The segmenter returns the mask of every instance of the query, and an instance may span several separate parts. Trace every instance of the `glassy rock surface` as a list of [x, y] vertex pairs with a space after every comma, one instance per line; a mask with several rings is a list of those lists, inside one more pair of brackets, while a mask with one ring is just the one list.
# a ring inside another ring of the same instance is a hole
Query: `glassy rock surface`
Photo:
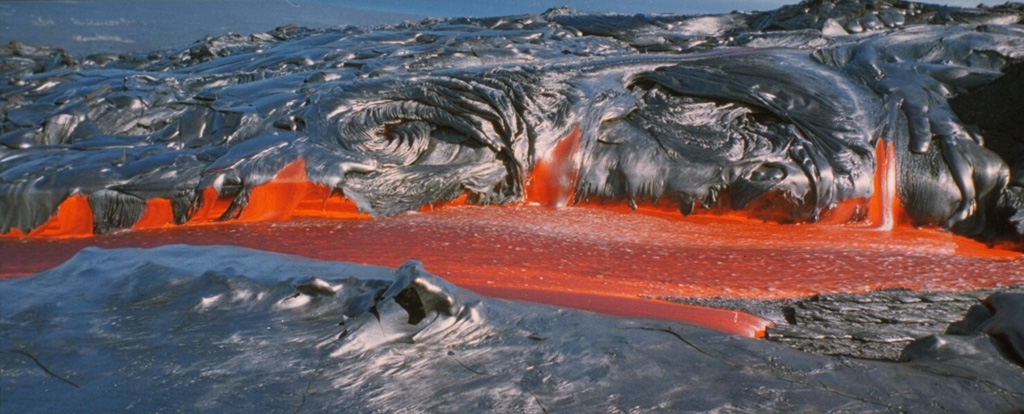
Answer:
[[[878, 140], [894, 143], [898, 169], [894, 183], [907, 220], [916, 225], [938, 225], [972, 237], [1021, 239], [1024, 208], [1019, 135], [1007, 134], [1004, 126], [1017, 112], [987, 112], [998, 119], [985, 119], [949, 99], [979, 100], [995, 107], [1019, 107], [1022, 93], [985, 94], [992, 84], [1019, 87], [1024, 44], [1020, 4], [963, 9], [890, 1], [811, 1], [769, 12], [702, 16], [586, 14], [558, 8], [536, 15], [473, 19], [437, 19], [369, 29], [345, 27], [319, 31], [286, 26], [267, 33], [208, 38], [176, 51], [75, 59], [57, 50], [12, 43], [0, 51], [2, 118], [0, 122], [0, 233], [32, 233], [48, 222], [63, 202], [87, 204], [94, 234], [135, 226], [156, 203], [167, 207], [163, 223], [289, 216], [295, 204], [252, 195], [274, 179], [308, 183], [311, 188], [286, 198], [343, 199], [364, 213], [384, 217], [457, 198], [474, 205], [532, 201], [549, 204], [615, 200], [631, 204], [668, 203], [686, 214], [707, 209], [739, 210], [780, 222], [813, 222], [838, 213], [838, 220], [864, 220], [866, 200], [874, 195]], [[537, 186], [564, 187], [549, 198]]]
[[1024, 367], [1021, 362], [1020, 294], [995, 294], [969, 312], [962, 322], [907, 345], [899, 363], [805, 354], [782, 345], [667, 321], [616, 318], [579, 311], [486, 298], [460, 289], [426, 271], [418, 261], [393, 269], [313, 260], [234, 247], [195, 247], [178, 245], [149, 249], [87, 249], [63, 265], [30, 278], [0, 281], [0, 397], [10, 412], [137, 411], [297, 412], [407, 410], [418, 412], [495, 410], [524, 412], [665, 410], [678, 411], [851, 411], [1008, 412], [1024, 408]]

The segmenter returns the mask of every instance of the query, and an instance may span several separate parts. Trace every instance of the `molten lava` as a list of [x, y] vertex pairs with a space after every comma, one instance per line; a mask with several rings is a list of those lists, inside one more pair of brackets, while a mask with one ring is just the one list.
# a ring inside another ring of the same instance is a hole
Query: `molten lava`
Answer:
[[768, 323], [752, 316], [714, 310], [692, 313], [694, 308], [644, 298], [698, 297], [785, 298], [832, 292], [863, 292], [880, 289], [953, 290], [1024, 284], [1023, 259], [1019, 252], [991, 249], [975, 241], [946, 233], [898, 227], [889, 233], [858, 226], [781, 225], [734, 217], [633, 214], [591, 208], [497, 207], [464, 206], [441, 209], [372, 220], [295, 218], [282, 222], [257, 222], [226, 226], [181, 227], [113, 233], [86, 239], [36, 240], [2, 240], [4, 277], [26, 276], [58, 264], [85, 247], [146, 247], [174, 243], [201, 245], [231, 244], [316, 258], [396, 267], [408, 259], [422, 259], [428, 270], [459, 285], [492, 296], [535, 301], [628, 316], [666, 317], [701, 323], [718, 329], [753, 335]]
[[894, 143], [879, 139], [876, 144], [876, 172], [874, 178], [874, 193], [870, 201], [868, 213], [868, 222], [874, 225], [879, 230], [893, 230], [897, 223], [904, 225], [909, 223], [904, 211], [896, 189], [897, 171], [897, 161]]
[[[898, 199], [892, 184], [895, 168], [891, 145], [880, 144], [875, 197], [858, 203], [858, 213], [866, 203], [868, 227], [862, 224], [785, 225], [758, 220], [756, 214], [714, 211], [683, 217], [675, 206], [660, 204], [631, 210], [623, 203], [557, 208], [537, 206], [461, 206], [466, 198], [394, 217], [366, 220], [351, 202], [307, 180], [302, 160], [286, 166], [267, 184], [252, 189], [247, 206], [230, 226], [194, 226], [215, 223], [230, 207], [232, 200], [206, 188], [201, 206], [187, 226], [174, 226], [169, 200], [151, 200], [132, 230], [91, 237], [93, 216], [86, 197], [70, 196], [48, 223], [20, 239], [2, 238], [2, 277], [27, 276], [59, 264], [85, 247], [147, 247], [173, 243], [201, 245], [230, 244], [315, 258], [396, 267], [410, 258], [422, 260], [430, 271], [464, 287], [492, 296], [568, 306], [631, 317], [657, 317], [681, 320], [755, 337], [770, 323], [753, 315], [675, 304], [650, 298], [732, 297], [737, 298], [790, 298], [830, 292], [863, 292], [880, 289], [957, 290], [1024, 284], [1024, 259], [1019, 251], [995, 249], [956, 235], [898, 225]], [[528, 189], [529, 201], [548, 206], [564, 206], [572, 193], [566, 191], [577, 169], [573, 160], [579, 141], [577, 129], [540, 162]]]
[[89, 237], [93, 235], [93, 213], [87, 197], [75, 194], [68, 197], [61, 203], [56, 212], [47, 222], [26, 234], [15, 228], [4, 234], [0, 234], [0, 237], [15, 238], [50, 239], [74, 237]]
[[526, 189], [526, 198], [528, 202], [550, 207], [565, 207], [572, 197], [580, 169], [580, 152], [582, 134], [580, 128], [577, 126], [554, 146], [547, 155], [536, 162]]

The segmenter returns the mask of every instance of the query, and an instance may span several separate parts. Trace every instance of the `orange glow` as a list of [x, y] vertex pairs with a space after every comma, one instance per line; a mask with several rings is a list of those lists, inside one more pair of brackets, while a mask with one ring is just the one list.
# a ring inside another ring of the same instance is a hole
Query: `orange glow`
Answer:
[[461, 206], [469, 205], [468, 196], [467, 194], [463, 194], [450, 201], [441, 201], [433, 203], [428, 204], [423, 206], [418, 210], [422, 212], [429, 211], [439, 208]]
[[680, 297], [787, 298], [838, 292], [865, 292], [878, 289], [959, 290], [1024, 284], [1024, 256], [1018, 251], [991, 249], [981, 243], [948, 233], [902, 227], [882, 232], [859, 224], [830, 226], [765, 223], [740, 217], [706, 215], [685, 217], [651, 209], [622, 213], [606, 209], [497, 206], [466, 206], [439, 209], [372, 220], [295, 218], [290, 221], [243, 223], [231, 226], [171, 227], [161, 229], [111, 233], [87, 239], [51, 240], [2, 240], [2, 277], [26, 276], [59, 264], [84, 247], [150, 247], [173, 243], [199, 245], [230, 244], [315, 258], [395, 267], [410, 259], [422, 260], [428, 270], [458, 285], [493, 296], [567, 306], [626, 316], [659, 317], [695, 322], [718, 329], [757, 335], [758, 320], [741, 314], [731, 323], [719, 313], [696, 313], [691, 317], [677, 305], [647, 298]]
[[567, 136], [563, 138], [545, 155], [537, 160], [528, 180], [526, 191], [526, 201], [549, 207], [564, 207], [572, 197], [578, 177], [580, 166], [579, 153], [581, 145], [581, 129], [577, 126]]
[[172, 225], [174, 220], [172, 205], [170, 200], [161, 198], [148, 200], [144, 211], [140, 219], [131, 227], [136, 230], [143, 229], [151, 229], [160, 228]]
[[[361, 213], [353, 202], [336, 193], [332, 194], [328, 187], [309, 182], [305, 172], [305, 160], [298, 160], [282, 168], [270, 182], [253, 188], [250, 193], [248, 204], [237, 219], [225, 221], [229, 223], [273, 221], [283, 221], [295, 217], [313, 217], [351, 219], [357, 218], [366, 219], [371, 217], [367, 214]], [[55, 239], [89, 237], [93, 236], [93, 213], [86, 196], [74, 195], [67, 198], [58, 208], [56, 214], [45, 223], [27, 234], [15, 229], [0, 235], [1, 238]], [[234, 196], [220, 196], [213, 187], [206, 187], [200, 193], [200, 206], [185, 226], [197, 226], [224, 223], [218, 220], [230, 207]], [[176, 226], [170, 199], [157, 198], [148, 200], [142, 215], [131, 228], [135, 230], [156, 229]], [[436, 205], [464, 205], [467, 197], [463, 196], [450, 202]]]
[[86, 196], [76, 194], [68, 197], [59, 205], [54, 215], [50, 217], [48, 221], [26, 234], [16, 228], [7, 233], [0, 234], [0, 238], [26, 238], [49, 239], [74, 238], [88, 237], [93, 235], [93, 214]]
[[[897, 161], [894, 143], [879, 139], [876, 145], [876, 166], [873, 195], [868, 199], [852, 199], [842, 201], [833, 206], [822, 211], [816, 225], [840, 225], [847, 226], [858, 223], [882, 230], [890, 230], [896, 226], [910, 226], [911, 222], [904, 210], [896, 188]], [[744, 210], [732, 210], [728, 194], [721, 194], [714, 205], [706, 207], [700, 202], [694, 203], [691, 216], [707, 215], [741, 221], [801, 224], [807, 221], [793, 218], [800, 214], [801, 206], [795, 206], [780, 193], [769, 193], [749, 203]], [[653, 203], [638, 202], [635, 212], [670, 217], [681, 217], [679, 207], [663, 199]], [[628, 207], [623, 200], [602, 201], [584, 200], [576, 205], [626, 213], [635, 210]]]
[[[305, 172], [305, 160], [300, 159], [289, 164], [280, 170], [270, 182], [254, 187], [250, 192], [248, 204], [237, 219], [228, 221], [233, 223], [246, 222], [282, 221], [295, 217], [316, 217], [350, 219], [355, 218], [370, 218], [369, 214], [361, 213], [355, 203], [332, 191], [329, 187], [310, 182]], [[211, 199], [212, 207], [195, 216], [190, 222], [209, 223], [217, 220], [227, 209], [231, 201], [231, 197], [219, 197], [210, 187], [203, 192], [204, 208]]]
[[[329, 191], [326, 187], [309, 182], [305, 172], [305, 161], [300, 159], [285, 166], [267, 183], [256, 186], [250, 190], [248, 203], [236, 219], [227, 221], [232, 223], [247, 222], [283, 221], [295, 216], [311, 215], [323, 217], [350, 218], [358, 215], [354, 204], [347, 200], [337, 201], [331, 199]], [[234, 196], [220, 196], [213, 187], [206, 187], [201, 194], [202, 204], [187, 225], [199, 225], [215, 223], [230, 207]]]
[[839, 202], [834, 206], [822, 212], [816, 224], [823, 225], [842, 225], [850, 223], [860, 222], [865, 220], [865, 216], [869, 210], [868, 201], [861, 199], [851, 199]]
[[[670, 318], [750, 336], [762, 335], [768, 321], [746, 314], [681, 305], [653, 299], [674, 297], [791, 298], [823, 293], [864, 292], [880, 289], [957, 290], [1024, 284], [1022, 245], [1006, 245], [995, 248], [953, 234], [901, 225], [898, 198], [891, 183], [895, 168], [892, 144], [879, 144], [875, 194], [870, 200], [856, 200], [831, 210], [829, 225], [780, 224], [762, 221], [766, 215], [788, 214], [787, 201], [768, 196], [757, 204], [764, 211], [729, 211], [727, 201], [684, 218], [672, 202], [646, 203], [633, 211], [624, 203], [584, 203], [571, 209], [534, 206], [465, 206], [466, 194], [449, 202], [425, 206], [418, 213], [371, 220], [349, 200], [325, 186], [309, 183], [302, 160], [285, 166], [269, 183], [252, 189], [248, 207], [231, 226], [194, 226], [215, 223], [232, 202], [208, 187], [201, 194], [203, 204], [186, 226], [173, 225], [170, 200], [150, 199], [144, 213], [131, 232], [116, 232], [89, 238], [67, 239], [92, 235], [92, 214], [86, 196], [70, 196], [47, 223], [26, 236], [15, 230], [0, 239], [0, 277], [27, 276], [62, 263], [84, 247], [150, 247], [173, 243], [198, 245], [229, 244], [323, 259], [395, 267], [410, 259], [422, 259], [428, 270], [457, 284], [492, 296], [566, 306], [623, 316]], [[571, 185], [544, 186], [552, 180], [575, 180], [578, 168], [574, 161], [579, 131], [575, 129], [541, 162], [527, 189], [529, 202], [554, 207], [571, 198]], [[897, 219], [891, 231], [876, 231], [886, 219], [884, 213]], [[843, 223], [841, 217], [859, 217], [864, 223]], [[891, 211], [881, 204], [889, 196], [893, 203]]]
[[310, 184], [309, 191], [305, 196], [295, 207], [292, 213], [294, 217], [316, 217], [346, 219], [367, 219], [371, 217], [367, 214], [361, 213], [355, 203], [339, 195], [335, 195], [329, 187], [317, 184]]
[[654, 318], [675, 320], [699, 325], [722, 331], [750, 337], [761, 338], [765, 336], [766, 329], [773, 325], [770, 321], [750, 314], [735, 311], [674, 303], [656, 300], [645, 300], [627, 296], [544, 290], [540, 289], [527, 289], [512, 287], [499, 287], [466, 284], [462, 286], [478, 293], [494, 297], [582, 309], [594, 312], [633, 318]]
[[899, 225], [908, 225], [911, 221], [906, 218], [896, 186], [897, 178], [897, 160], [894, 143], [879, 139], [876, 144], [876, 170], [874, 178], [874, 192], [869, 202], [868, 223], [881, 230], [890, 230]]
[[213, 187], [208, 187], [201, 190], [199, 197], [199, 207], [190, 219], [185, 225], [193, 225], [208, 224], [217, 220], [230, 206], [232, 198], [228, 197], [221, 197]]
[[315, 190], [314, 185], [307, 180], [304, 160], [299, 160], [289, 164], [280, 170], [270, 182], [254, 187], [250, 193], [248, 206], [241, 212], [238, 220], [243, 222], [262, 221], [280, 221], [289, 219], [297, 206], [304, 198]]

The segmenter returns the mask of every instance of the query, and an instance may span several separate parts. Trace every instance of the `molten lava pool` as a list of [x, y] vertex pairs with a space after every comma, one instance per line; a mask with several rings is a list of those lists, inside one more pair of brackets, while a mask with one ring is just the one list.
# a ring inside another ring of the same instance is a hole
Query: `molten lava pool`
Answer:
[[653, 212], [627, 212], [591, 207], [553, 208], [534, 206], [458, 206], [377, 219], [296, 218], [281, 222], [239, 223], [118, 232], [87, 238], [47, 240], [2, 238], [2, 277], [27, 276], [62, 263], [84, 247], [148, 247], [176, 243], [199, 245], [230, 244], [321, 259], [396, 267], [411, 258], [423, 261], [427, 270], [466, 288], [492, 296], [554, 304], [634, 317], [662, 317], [696, 322], [739, 333], [755, 335], [769, 323], [754, 316], [731, 311], [701, 309], [645, 298], [682, 297], [785, 298], [837, 292], [859, 292], [895, 288], [919, 290], [962, 290], [1024, 284], [1024, 258], [1019, 251], [993, 249], [972, 240], [935, 230], [900, 228], [882, 231], [859, 225], [783, 225], [742, 218], [710, 215], [683, 217]]

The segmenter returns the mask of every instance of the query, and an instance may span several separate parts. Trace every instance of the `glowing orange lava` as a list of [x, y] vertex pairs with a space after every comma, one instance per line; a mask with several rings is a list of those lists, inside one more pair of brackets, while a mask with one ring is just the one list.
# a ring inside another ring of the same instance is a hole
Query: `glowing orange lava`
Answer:
[[[305, 172], [305, 160], [298, 160], [282, 168], [270, 182], [255, 187], [250, 191], [248, 204], [236, 217], [226, 221], [232, 223], [274, 221], [284, 221], [293, 217], [370, 218], [367, 214], [359, 212], [354, 203], [338, 194], [332, 192], [325, 186], [309, 182]], [[16, 229], [4, 234], [0, 234], [0, 238], [28, 239], [55, 239], [93, 237], [93, 212], [86, 196], [72, 195], [62, 202], [53, 216], [44, 224], [26, 234]], [[234, 196], [222, 196], [212, 187], [201, 189], [199, 207], [184, 226], [208, 225], [222, 222], [221, 218], [231, 205]], [[156, 198], [148, 200], [141, 217], [130, 228], [137, 230], [176, 227], [170, 199]]]
[[685, 307], [642, 298], [683, 297], [785, 298], [832, 292], [864, 292], [877, 289], [956, 290], [1024, 284], [1024, 259], [1019, 252], [992, 249], [972, 240], [942, 232], [901, 228], [884, 233], [861, 226], [781, 225], [734, 217], [702, 216], [680, 217], [657, 214], [625, 213], [593, 208], [487, 207], [464, 206], [447, 208], [372, 220], [295, 218], [285, 222], [258, 222], [224, 226], [181, 227], [112, 233], [87, 239], [37, 240], [2, 240], [2, 274], [7, 277], [30, 275], [62, 262], [84, 247], [149, 247], [173, 243], [200, 245], [229, 244], [323, 259], [396, 267], [410, 258], [423, 260], [428, 270], [459, 285], [493, 296], [529, 300], [623, 315], [673, 317], [734, 332], [754, 334], [768, 322], [752, 322], [745, 316], [734, 321], [709, 314], [688, 319], [679, 317]]
[[907, 225], [911, 222], [906, 216], [896, 188], [897, 172], [897, 160], [894, 143], [879, 139], [876, 144], [876, 171], [874, 177], [874, 193], [869, 203], [868, 222], [880, 230], [892, 230], [897, 225]]
[[[623, 203], [556, 208], [537, 206], [463, 206], [466, 197], [398, 216], [369, 220], [349, 201], [325, 187], [308, 182], [302, 160], [283, 168], [270, 183], [253, 189], [246, 209], [226, 226], [194, 225], [215, 223], [231, 203], [210, 188], [203, 191], [203, 204], [188, 226], [174, 225], [169, 200], [151, 200], [133, 229], [91, 237], [93, 217], [86, 197], [72, 196], [65, 201], [50, 222], [24, 237], [0, 239], [0, 277], [28, 276], [61, 263], [85, 247], [150, 247], [174, 243], [198, 245], [229, 244], [322, 259], [396, 267], [409, 259], [421, 259], [428, 270], [456, 284], [495, 297], [527, 300], [626, 316], [671, 318], [756, 337], [769, 323], [753, 315], [676, 304], [656, 299], [678, 297], [786, 298], [837, 292], [863, 292], [880, 289], [961, 290], [1024, 284], [1024, 256], [1018, 251], [990, 248], [975, 241], [944, 232], [916, 229], [896, 223], [889, 231], [876, 228], [899, 214], [895, 189], [884, 182], [895, 169], [891, 145], [879, 144], [879, 175], [874, 198], [860, 202], [856, 215], [869, 210], [864, 224], [776, 224], [743, 213], [713, 210], [683, 218], [676, 206], [662, 203], [632, 211]], [[573, 133], [539, 166], [550, 169], [536, 177], [575, 177]], [[561, 205], [569, 196], [562, 189], [543, 189], [529, 186], [530, 200], [542, 205]], [[887, 197], [893, 207], [883, 207]]]
[[[305, 160], [298, 160], [282, 168], [270, 182], [254, 187], [249, 194], [248, 204], [232, 222], [250, 222], [283, 221], [296, 216], [305, 216], [343, 218], [369, 218], [367, 214], [360, 213], [354, 203], [338, 194], [333, 194], [328, 187], [310, 182], [305, 172]], [[230, 206], [232, 198], [219, 195], [212, 187], [203, 190], [201, 207], [187, 224], [199, 225], [217, 222]]]
[[571, 131], [569, 135], [560, 140], [547, 154], [536, 162], [530, 176], [526, 190], [526, 198], [528, 202], [550, 207], [564, 207], [572, 197], [578, 176], [580, 167], [579, 153], [582, 135], [578, 126]]
[[44, 224], [30, 231], [26, 234], [16, 228], [7, 233], [0, 235], [0, 237], [19, 238], [31, 238], [46, 239], [72, 237], [88, 237], [93, 235], [93, 213], [87, 197], [75, 194], [68, 197], [60, 204], [52, 217]]

